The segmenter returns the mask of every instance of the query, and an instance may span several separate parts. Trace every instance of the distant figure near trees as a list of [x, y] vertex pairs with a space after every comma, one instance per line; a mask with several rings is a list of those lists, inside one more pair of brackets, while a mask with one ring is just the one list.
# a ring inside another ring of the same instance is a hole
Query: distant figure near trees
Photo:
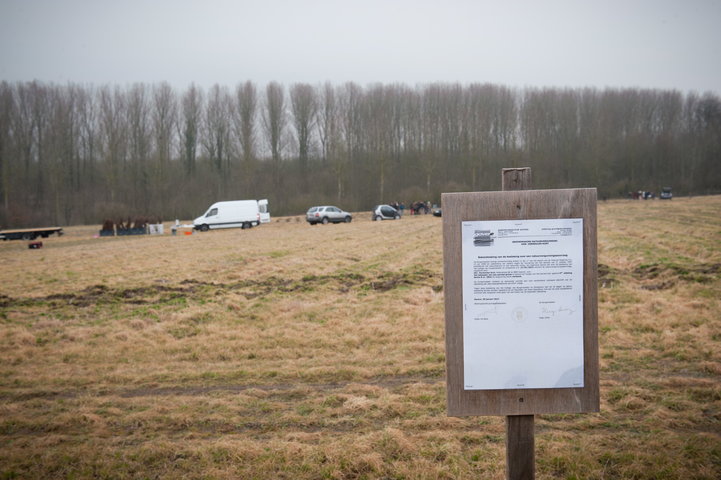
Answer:
[[411, 205], [411, 215], [427, 214], [431, 211], [430, 210], [429, 202], [425, 202], [417, 201], [418, 202], [413, 202]]

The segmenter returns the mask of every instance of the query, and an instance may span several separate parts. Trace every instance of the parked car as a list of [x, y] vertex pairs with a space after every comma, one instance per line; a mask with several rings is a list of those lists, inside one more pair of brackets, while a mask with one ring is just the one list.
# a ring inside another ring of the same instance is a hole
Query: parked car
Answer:
[[350, 213], [346, 212], [335, 206], [314, 206], [309, 209], [306, 214], [306, 219], [309, 224], [312, 225], [319, 223], [325, 224], [330, 223], [339, 223], [343, 222], [348, 223], [352, 221], [352, 216]]
[[671, 200], [673, 197], [672, 192], [672, 188], [670, 187], [663, 187], [661, 192], [659, 196], [660, 199], [666, 199]]
[[402, 218], [399, 211], [389, 205], [377, 205], [372, 212], [372, 220], [376, 221], [381, 220], [393, 220]]

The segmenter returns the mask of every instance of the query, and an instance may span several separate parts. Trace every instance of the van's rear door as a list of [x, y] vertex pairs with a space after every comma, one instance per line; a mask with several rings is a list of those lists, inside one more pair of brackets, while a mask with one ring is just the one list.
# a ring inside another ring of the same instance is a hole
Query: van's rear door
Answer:
[[268, 199], [258, 200], [258, 205], [260, 220], [261, 223], [270, 223], [270, 215], [268, 205]]

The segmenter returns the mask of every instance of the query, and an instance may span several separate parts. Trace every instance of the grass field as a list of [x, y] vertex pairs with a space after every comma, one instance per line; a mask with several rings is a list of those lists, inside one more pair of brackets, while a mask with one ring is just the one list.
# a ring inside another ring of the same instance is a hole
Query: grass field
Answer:
[[[29, 250], [25, 242], [0, 242], [0, 479], [59, 478], [437, 479], [504, 478], [505, 426], [503, 417], [450, 418], [446, 414], [441, 220], [430, 216], [375, 223], [363, 212], [351, 224], [309, 226], [300, 218], [282, 218], [260, 228], [177, 235], [93, 239], [98, 228], [73, 227], [63, 237], [45, 239], [43, 249]], [[538, 479], [721, 479], [721, 196], [665, 201], [612, 201], [599, 203], [599, 330], [601, 377], [601, 413], [582, 415], [539, 415], [536, 420], [536, 458]]]

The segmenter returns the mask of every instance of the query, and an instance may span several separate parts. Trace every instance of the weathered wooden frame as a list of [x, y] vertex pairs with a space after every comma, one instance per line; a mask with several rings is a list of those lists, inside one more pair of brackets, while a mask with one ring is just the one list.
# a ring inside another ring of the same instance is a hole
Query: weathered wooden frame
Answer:
[[[452, 416], [491, 415], [530, 415], [546, 413], [578, 413], [599, 411], [598, 311], [597, 282], [597, 251], [596, 188], [552, 190], [523, 190], [496, 192], [448, 193], [442, 195], [444, 260], [444, 283], [446, 330], [447, 402], [448, 414]], [[552, 219], [556, 218], [584, 218], [583, 241], [584, 268], [583, 273], [584, 303], [583, 327], [584, 349], [584, 388], [571, 388], [484, 390], [464, 390], [463, 376], [464, 369], [462, 293], [461, 221], [532, 219]]]

